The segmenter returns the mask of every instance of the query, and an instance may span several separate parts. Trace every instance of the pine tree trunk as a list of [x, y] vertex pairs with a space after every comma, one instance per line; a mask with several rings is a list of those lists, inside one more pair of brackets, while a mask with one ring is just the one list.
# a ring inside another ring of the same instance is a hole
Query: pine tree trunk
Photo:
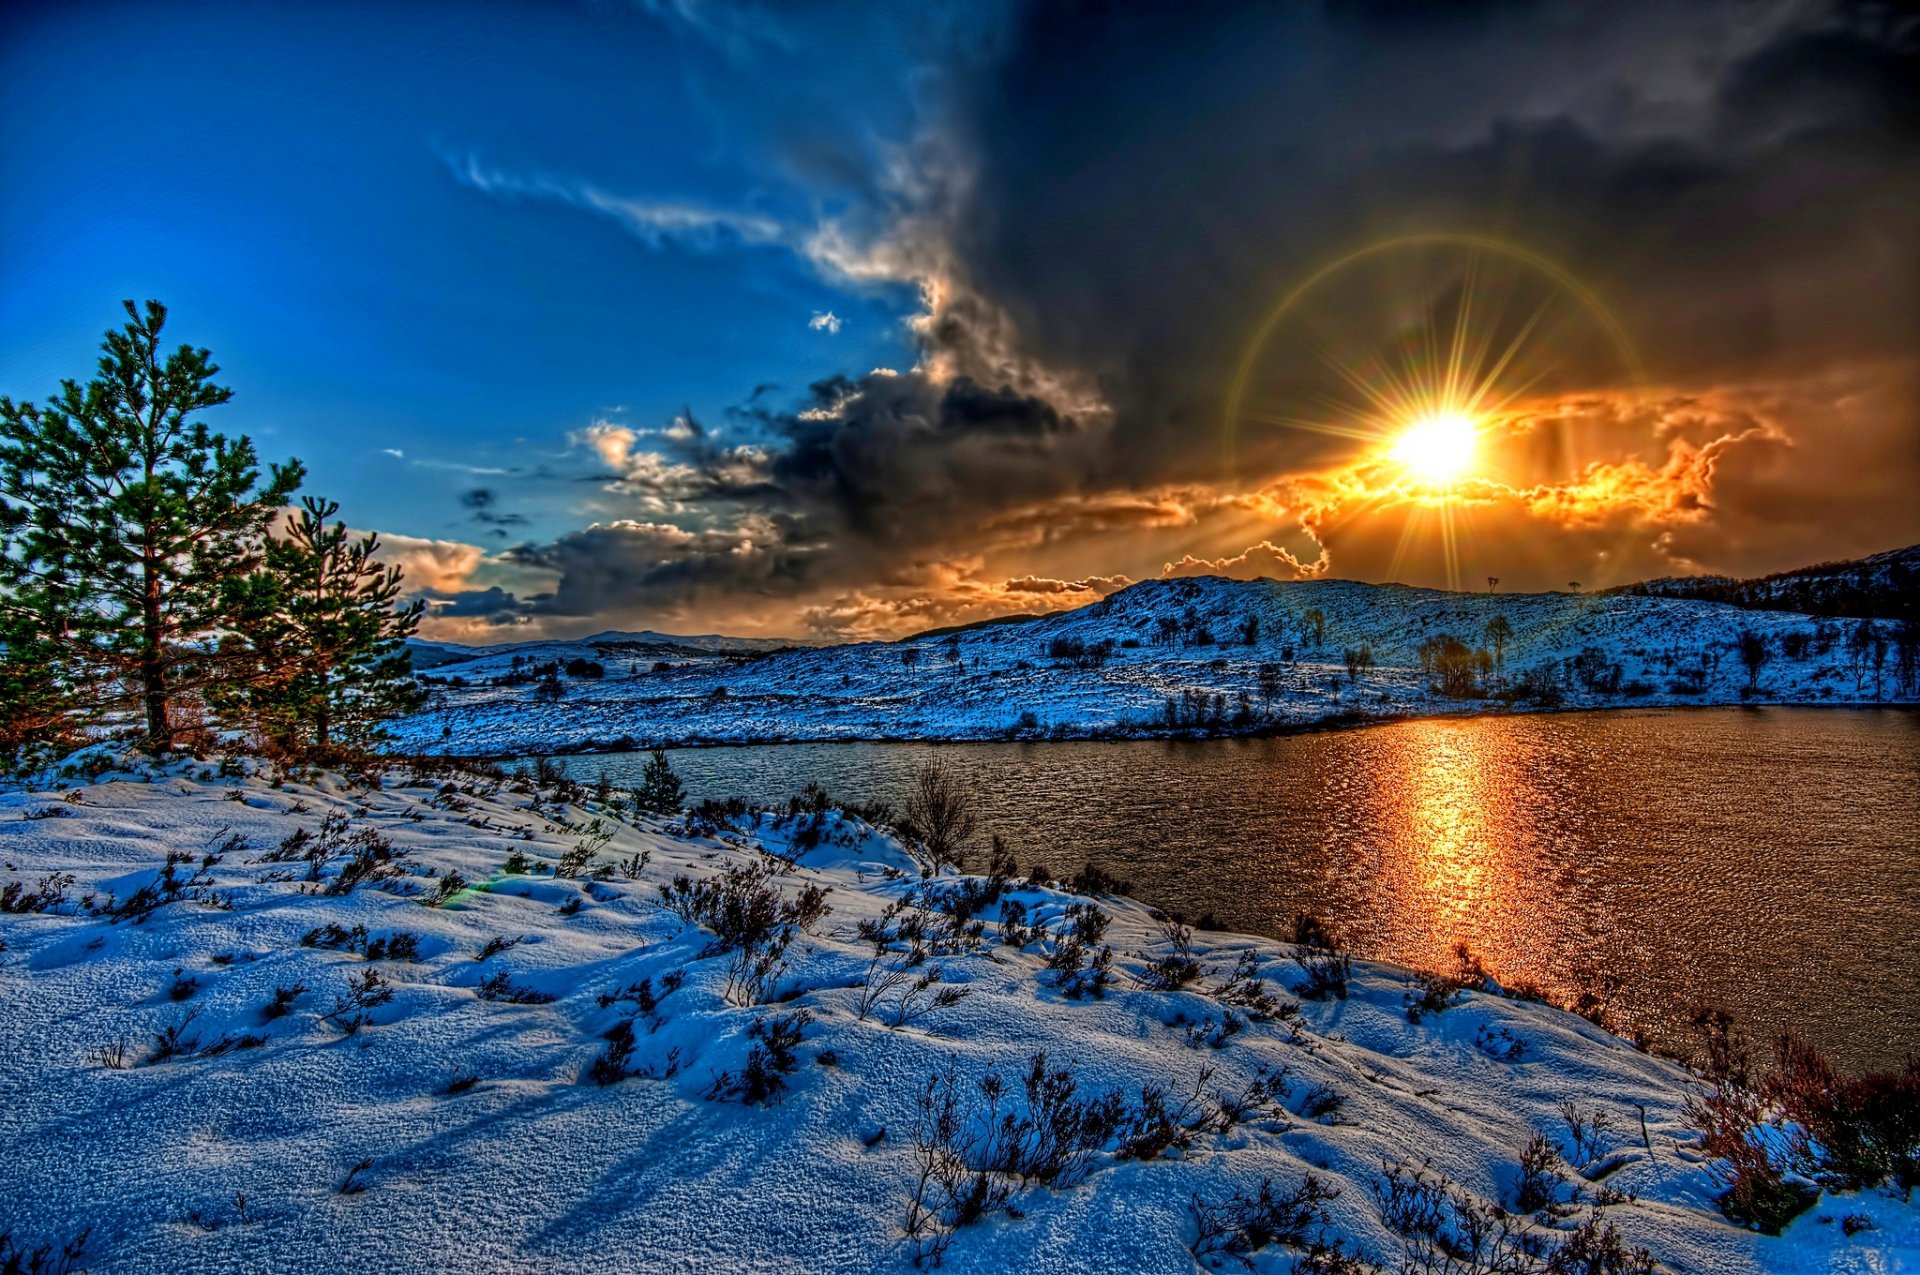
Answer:
[[143, 699], [150, 747], [157, 753], [165, 753], [170, 749], [171, 736], [168, 714], [168, 687], [162, 652], [163, 634], [161, 621], [158, 573], [150, 562], [147, 566], [143, 602], [143, 645], [140, 668]]

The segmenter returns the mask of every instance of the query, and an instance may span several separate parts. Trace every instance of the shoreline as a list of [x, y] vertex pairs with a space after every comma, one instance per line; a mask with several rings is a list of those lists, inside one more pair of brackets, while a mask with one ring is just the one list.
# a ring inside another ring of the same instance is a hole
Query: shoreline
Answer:
[[609, 756], [661, 750], [678, 751], [847, 744], [936, 745], [1138, 743], [1161, 742], [1199, 743], [1322, 735], [1427, 721], [1471, 721], [1518, 717], [1640, 712], [1667, 713], [1742, 710], [1885, 711], [1920, 714], [1920, 700], [1844, 701], [1719, 700], [1708, 702], [1637, 703], [1519, 708], [1475, 708], [1452, 712], [1418, 712], [1340, 715], [1302, 723], [1276, 723], [1243, 730], [1188, 731], [1099, 731], [1008, 736], [900, 734], [850, 735], [786, 735], [748, 740], [705, 737], [655, 743], [629, 736], [542, 749], [537, 748], [494, 752], [394, 751], [385, 755], [399, 762], [413, 757], [499, 763], [539, 757]]

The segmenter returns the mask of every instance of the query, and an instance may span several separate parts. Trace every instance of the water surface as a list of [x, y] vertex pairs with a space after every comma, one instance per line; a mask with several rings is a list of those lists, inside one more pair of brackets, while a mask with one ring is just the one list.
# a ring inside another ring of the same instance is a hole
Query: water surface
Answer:
[[[935, 753], [969, 776], [980, 798], [982, 832], [1000, 832], [1020, 858], [1065, 874], [1090, 861], [1131, 882], [1136, 897], [1193, 918], [1211, 912], [1223, 928], [1283, 936], [1303, 909], [1331, 918], [1359, 954], [1430, 968], [1450, 967], [1455, 944], [1465, 942], [1501, 979], [1532, 981], [1560, 997], [1598, 989], [1622, 1024], [1670, 1048], [1685, 1043], [1691, 1008], [1705, 1002], [1727, 1006], [1761, 1039], [1791, 1028], [1825, 1045], [1846, 1066], [1892, 1066], [1920, 1047], [1920, 715], [1901, 711], [1735, 708], [1519, 716], [1408, 722], [1349, 732], [1248, 740], [983, 744], [837, 743], [679, 750], [671, 757], [694, 799], [736, 795], [778, 801], [816, 780], [841, 800], [902, 802], [913, 770]], [[566, 758], [575, 776], [637, 780], [643, 754]]]

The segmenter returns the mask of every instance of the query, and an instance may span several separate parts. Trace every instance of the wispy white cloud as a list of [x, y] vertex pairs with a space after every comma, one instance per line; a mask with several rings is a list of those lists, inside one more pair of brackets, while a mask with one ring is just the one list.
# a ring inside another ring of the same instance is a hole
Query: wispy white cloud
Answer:
[[777, 219], [754, 213], [711, 209], [689, 202], [637, 199], [612, 194], [593, 184], [538, 175], [513, 174], [481, 164], [477, 157], [444, 157], [455, 177], [472, 188], [498, 197], [543, 199], [560, 202], [605, 216], [653, 249], [675, 243], [699, 249], [713, 249], [739, 244], [795, 247], [796, 236]]
[[832, 311], [816, 311], [809, 320], [808, 327], [812, 330], [819, 331], [823, 330], [831, 334], [839, 334], [845, 322]]

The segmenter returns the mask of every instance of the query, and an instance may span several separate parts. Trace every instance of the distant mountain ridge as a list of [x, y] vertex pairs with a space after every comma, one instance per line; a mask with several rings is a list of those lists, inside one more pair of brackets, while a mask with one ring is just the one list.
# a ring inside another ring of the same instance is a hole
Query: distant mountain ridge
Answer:
[[1831, 562], [1745, 579], [1724, 576], [1666, 577], [1626, 586], [1607, 592], [1719, 602], [1749, 610], [1789, 611], [1831, 617], [1920, 620], [1920, 544], [1848, 561]]
[[542, 639], [482, 645], [471, 645], [421, 639], [410, 639], [408, 646], [416, 669], [430, 669], [522, 652], [538, 653], [547, 658], [612, 656], [618, 658], [672, 658], [754, 656], [813, 644], [793, 639], [753, 638], [716, 634], [680, 635], [645, 630], [641, 631], [606, 631], [580, 639]]

